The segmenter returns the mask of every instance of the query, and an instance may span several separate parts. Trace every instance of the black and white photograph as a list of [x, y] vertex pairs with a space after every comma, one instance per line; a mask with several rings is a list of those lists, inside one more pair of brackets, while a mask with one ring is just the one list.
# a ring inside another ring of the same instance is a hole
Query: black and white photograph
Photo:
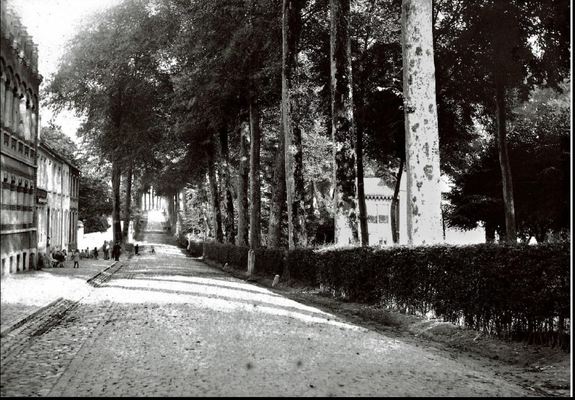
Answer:
[[572, 201], [572, 0], [0, 0], [1, 234], [0, 306], [0, 397], [573, 397], [572, 314], [573, 310]]

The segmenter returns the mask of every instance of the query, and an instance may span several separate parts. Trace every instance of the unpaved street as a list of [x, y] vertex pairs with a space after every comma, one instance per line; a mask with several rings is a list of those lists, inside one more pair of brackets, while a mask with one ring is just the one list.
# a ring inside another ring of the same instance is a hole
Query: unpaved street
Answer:
[[[506, 380], [481, 364], [463, 362], [433, 348], [415, 345], [345, 322], [330, 314], [288, 299], [267, 289], [252, 285], [187, 256], [164, 235], [148, 233], [140, 254], [120, 263], [109, 280], [103, 279], [97, 287], [91, 287], [80, 301], [63, 313], [53, 315], [51, 321], [23, 326], [24, 334], [14, 334], [2, 339], [1, 396], [363, 396], [534, 396], [534, 393]], [[156, 254], [149, 253], [150, 243], [155, 243]]]

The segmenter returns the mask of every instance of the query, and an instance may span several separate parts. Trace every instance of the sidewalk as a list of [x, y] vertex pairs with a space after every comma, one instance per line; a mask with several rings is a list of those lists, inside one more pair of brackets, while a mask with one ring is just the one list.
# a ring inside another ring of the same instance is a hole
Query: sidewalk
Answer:
[[[79, 261], [80, 268], [73, 268], [73, 261], [66, 261], [63, 268], [44, 268], [39, 271], [35, 270], [0, 276], [0, 333], [4, 331], [25, 318], [41, 310], [62, 298], [77, 301], [87, 294], [92, 287], [85, 282], [116, 262], [112, 259], [107, 260], [101, 259], [96, 260], [87, 259]], [[126, 260], [126, 257], [121, 257], [119, 261]]]

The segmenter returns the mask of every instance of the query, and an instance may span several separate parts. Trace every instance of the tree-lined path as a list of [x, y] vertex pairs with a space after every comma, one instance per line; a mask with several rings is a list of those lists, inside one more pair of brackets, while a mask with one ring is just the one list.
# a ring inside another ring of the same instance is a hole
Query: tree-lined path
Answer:
[[103, 282], [47, 329], [28, 332], [29, 345], [1, 363], [2, 396], [237, 396], [526, 396], [534, 393], [506, 381], [483, 363], [462, 357], [457, 359], [435, 348], [424, 348], [351, 324], [318, 309], [295, 302], [269, 290], [252, 285], [185, 255], [170, 235], [145, 232], [141, 243], [155, 244], [156, 254], [144, 251], [122, 263], [110, 280]]

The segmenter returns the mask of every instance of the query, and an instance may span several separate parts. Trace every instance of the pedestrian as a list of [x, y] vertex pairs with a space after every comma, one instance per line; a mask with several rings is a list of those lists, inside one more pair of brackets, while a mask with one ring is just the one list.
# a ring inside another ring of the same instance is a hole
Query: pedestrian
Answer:
[[107, 260], [109, 259], [109, 250], [107, 241], [105, 240], [102, 247], [104, 256], [104, 259]]
[[74, 262], [73, 267], [74, 268], [79, 268], [79, 264], [80, 254], [78, 250], [79, 249], [75, 249], [72, 255], [72, 258]]
[[98, 257], [98, 251], [97, 247], [94, 247], [93, 252], [94, 259], [96, 259], [97, 261]]
[[119, 261], [119, 259], [121, 251], [121, 246], [119, 240], [114, 246], [113, 250], [114, 256], [115, 261]]
[[65, 258], [60, 250], [58, 250], [55, 255], [56, 256], [52, 256], [57, 260], [57, 267], [64, 268], [64, 264]]
[[134, 247], [135, 253], [135, 255], [138, 255], [139, 253], [139, 245], [136, 243]]
[[150, 252], [153, 254], [155, 254], [155, 250], [153, 245], [152, 244]]

